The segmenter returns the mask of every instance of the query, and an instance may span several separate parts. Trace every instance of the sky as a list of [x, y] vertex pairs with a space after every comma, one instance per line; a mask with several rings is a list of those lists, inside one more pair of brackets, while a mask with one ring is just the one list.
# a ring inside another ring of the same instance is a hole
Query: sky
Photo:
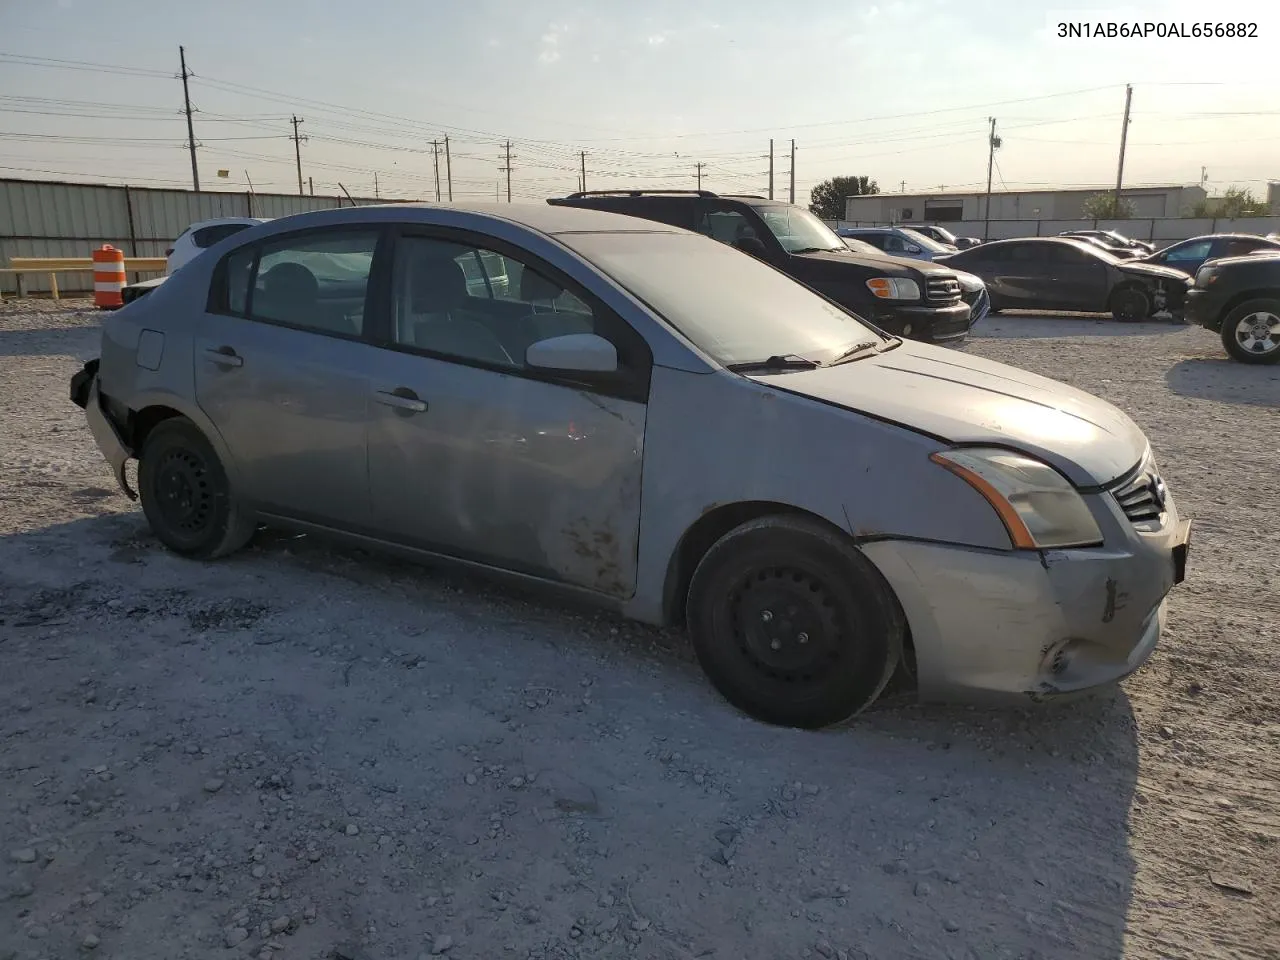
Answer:
[[[988, 117], [997, 118], [996, 190], [1115, 185], [1126, 83], [1134, 86], [1124, 177], [1127, 185], [1204, 183], [1211, 194], [1236, 184], [1265, 197], [1267, 179], [1280, 179], [1280, 74], [1265, 67], [1280, 38], [1280, 4], [1272, 0], [1221, 0], [1215, 3], [1072, 0], [899, 0], [577, 3], [558, 0], [364, 0], [360, 3], [113, 0], [0, 0], [0, 176], [190, 187], [178, 48], [185, 45], [202, 188], [297, 192], [291, 116], [300, 116], [302, 172], [323, 195], [339, 192], [388, 198], [436, 199], [435, 139], [442, 195], [451, 169], [455, 200], [506, 198], [506, 141], [513, 199], [540, 199], [577, 190], [585, 153], [587, 188], [696, 187], [723, 192], [768, 193], [769, 141], [774, 140], [775, 196], [788, 198], [791, 140], [795, 140], [795, 200], [807, 204], [809, 187], [833, 175], [868, 175], [886, 192], [986, 189]], [[1058, 22], [1197, 23], [1256, 23], [1256, 39], [1057, 38]]]

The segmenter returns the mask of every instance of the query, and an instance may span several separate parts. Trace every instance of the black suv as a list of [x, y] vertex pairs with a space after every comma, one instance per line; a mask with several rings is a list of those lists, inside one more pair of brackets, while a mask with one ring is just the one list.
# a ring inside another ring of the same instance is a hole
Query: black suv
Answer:
[[1185, 314], [1187, 320], [1219, 333], [1227, 353], [1235, 360], [1246, 363], [1263, 364], [1280, 362], [1280, 255], [1254, 253], [1209, 261], [1199, 268], [1186, 297]]
[[960, 286], [954, 270], [925, 262], [859, 254], [851, 251], [829, 227], [808, 211], [789, 203], [742, 195], [719, 195], [706, 191], [585, 191], [547, 201], [551, 204], [589, 208], [639, 217], [699, 232], [749, 253], [886, 331], [926, 342], [954, 341], [964, 337], [970, 328], [970, 305], [962, 300]]

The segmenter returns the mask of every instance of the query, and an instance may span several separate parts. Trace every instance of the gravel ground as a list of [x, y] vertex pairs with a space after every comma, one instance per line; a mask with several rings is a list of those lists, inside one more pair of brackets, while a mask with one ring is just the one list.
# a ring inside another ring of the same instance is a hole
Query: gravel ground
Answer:
[[97, 316], [82, 303], [0, 305], [0, 958], [462, 958], [1155, 958], [1280, 958], [1280, 656], [1280, 549], [1274, 500], [1280, 469], [1280, 370], [1229, 364], [1212, 334], [1183, 326], [996, 317], [964, 349], [1068, 381], [1120, 404], [1148, 431], [1172, 490], [1195, 523], [1189, 579], [1173, 593], [1169, 631], [1150, 664], [1117, 691], [1074, 704], [1011, 713], [885, 702], [845, 729], [810, 734], [764, 727], [735, 713], [705, 684], [680, 636], [501, 592], [481, 582], [276, 533], [220, 564], [190, 564], [159, 549], [135, 507], [118, 493], [66, 388], [78, 360], [97, 353]]

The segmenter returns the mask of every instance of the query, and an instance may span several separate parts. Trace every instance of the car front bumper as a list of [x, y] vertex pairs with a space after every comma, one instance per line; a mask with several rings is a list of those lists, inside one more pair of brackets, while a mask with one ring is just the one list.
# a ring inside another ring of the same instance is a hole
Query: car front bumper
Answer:
[[1210, 288], [1191, 287], [1187, 292], [1184, 307], [1184, 316], [1187, 322], [1204, 327], [1215, 332], [1220, 332], [1227, 297]]
[[1101, 547], [1036, 552], [980, 550], [934, 543], [886, 540], [862, 545], [867, 556], [877, 565], [899, 597], [911, 629], [919, 694], [923, 700], [965, 700], [987, 702], [1025, 702], [1072, 696], [1115, 683], [1137, 670], [1151, 655], [1163, 630], [1167, 594], [1184, 577], [1191, 521], [1180, 519], [1171, 498], [1158, 529], [1139, 532], [1114, 508], [1127, 529]]
[[952, 305], [935, 307], [927, 306], [901, 306], [894, 309], [887, 320], [880, 324], [894, 333], [928, 343], [940, 343], [956, 341], [965, 338], [970, 328], [971, 306], [962, 300]]

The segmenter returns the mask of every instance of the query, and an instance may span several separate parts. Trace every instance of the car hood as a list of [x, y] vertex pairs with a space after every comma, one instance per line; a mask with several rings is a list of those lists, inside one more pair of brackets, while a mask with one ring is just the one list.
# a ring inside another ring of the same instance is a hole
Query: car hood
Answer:
[[951, 268], [964, 293], [974, 293], [982, 289], [985, 285], [984, 281], [979, 277], [973, 274], [957, 269]]
[[906, 340], [897, 347], [876, 355], [829, 367], [794, 372], [754, 375], [749, 378], [775, 389], [807, 397], [914, 429], [954, 444], [988, 444], [1019, 449], [1054, 466], [1079, 487], [1105, 485], [1129, 472], [1146, 454], [1147, 438], [1126, 414], [1101, 399], [1061, 383], [1016, 368], [964, 354]]
[[1161, 279], [1185, 281], [1188, 275], [1182, 271], [1160, 265], [1139, 260], [1118, 262], [1117, 269], [1124, 273], [1146, 277], [1153, 279]]
[[920, 273], [927, 275], [945, 274], [949, 276], [954, 274], [954, 268], [945, 269], [926, 261], [898, 257], [862, 255], [851, 250], [846, 253], [838, 251], [831, 252], [825, 251], [791, 255], [815, 266], [829, 264], [834, 265], [847, 265], [851, 263], [877, 270], [888, 276], [913, 276]]

